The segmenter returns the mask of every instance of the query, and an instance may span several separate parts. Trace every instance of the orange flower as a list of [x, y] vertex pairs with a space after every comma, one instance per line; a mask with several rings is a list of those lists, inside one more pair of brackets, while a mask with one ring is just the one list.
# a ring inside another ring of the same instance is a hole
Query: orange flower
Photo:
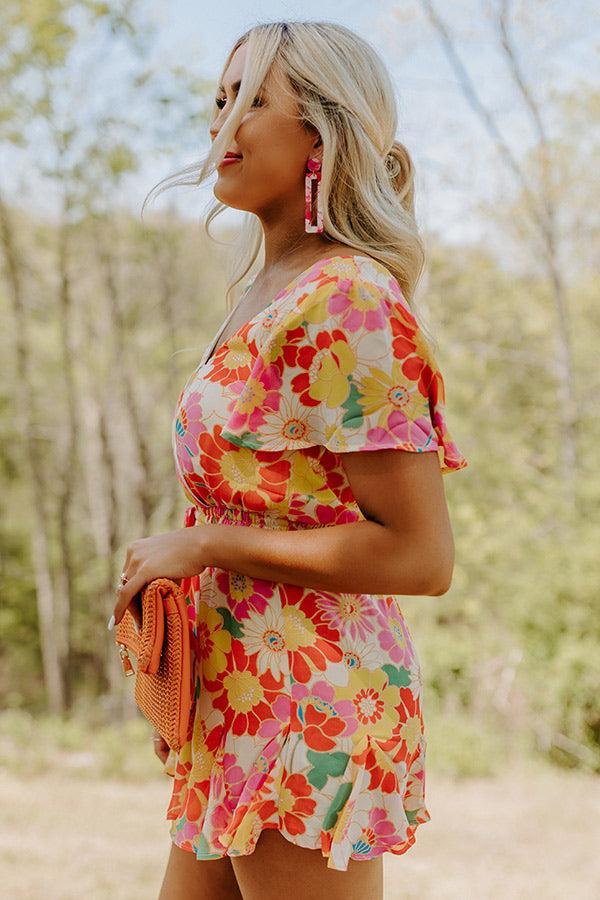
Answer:
[[316, 800], [309, 798], [313, 790], [302, 773], [287, 775], [283, 778], [279, 796], [279, 815], [282, 817], [285, 829], [291, 834], [303, 834], [306, 829], [302, 819], [313, 814], [316, 806]]

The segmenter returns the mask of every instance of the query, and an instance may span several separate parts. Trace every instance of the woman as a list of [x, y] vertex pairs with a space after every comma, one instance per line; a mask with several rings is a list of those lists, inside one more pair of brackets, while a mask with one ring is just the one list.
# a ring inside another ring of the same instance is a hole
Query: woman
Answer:
[[[157, 738], [157, 752], [175, 783], [168, 809], [172, 847], [160, 899], [279, 898], [289, 884], [296, 898], [381, 898], [383, 853], [403, 854], [414, 843], [417, 826], [429, 820], [424, 793], [424, 746], [420, 665], [398, 603], [398, 594], [441, 596], [451, 586], [454, 546], [441, 475], [467, 466], [446, 427], [443, 379], [410, 303], [423, 263], [423, 251], [413, 214], [412, 167], [406, 149], [394, 139], [397, 122], [393, 86], [373, 47], [347, 28], [333, 23], [279, 22], [258, 25], [238, 39], [225, 63], [210, 132], [213, 143], [198, 180], [218, 166], [214, 192], [221, 205], [247, 211], [237, 284], [264, 247], [264, 267], [249, 285], [180, 393], [172, 426], [177, 476], [190, 503], [184, 528], [133, 542], [128, 549], [115, 615], [117, 622], [144, 584], [160, 575], [181, 580], [190, 607], [196, 676], [187, 743], [176, 756]], [[310, 194], [316, 177], [318, 198]]]

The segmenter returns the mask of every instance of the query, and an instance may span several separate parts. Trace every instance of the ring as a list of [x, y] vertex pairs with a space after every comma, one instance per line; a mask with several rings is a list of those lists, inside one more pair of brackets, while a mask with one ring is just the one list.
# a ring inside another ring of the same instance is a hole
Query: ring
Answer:
[[120, 578], [119, 585], [118, 583], [117, 589], [121, 588], [122, 586], [126, 584], [128, 580], [125, 574], [125, 572], [122, 572]]

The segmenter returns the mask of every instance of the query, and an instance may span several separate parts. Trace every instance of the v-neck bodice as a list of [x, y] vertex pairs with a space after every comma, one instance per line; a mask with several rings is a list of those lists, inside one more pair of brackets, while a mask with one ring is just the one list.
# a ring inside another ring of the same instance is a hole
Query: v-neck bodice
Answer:
[[256, 278], [256, 275], [246, 286], [238, 302], [226, 317], [224, 321], [218, 330], [216, 335], [210, 343], [202, 358], [202, 365], [208, 364], [212, 358], [221, 348], [216, 346], [217, 344], [231, 320], [240, 303], [248, 291], [252, 286]]
[[229, 338], [217, 347], [217, 344], [244, 296], [254, 283], [257, 278], [256, 274], [247, 285], [238, 302], [234, 308], [226, 318], [203, 357], [201, 365], [205, 366], [228, 344], [230, 340], [241, 332], [246, 326], [271, 310], [277, 302], [290, 295], [295, 286], [303, 284], [305, 280], [309, 280], [313, 272], [318, 273], [322, 267], [328, 264], [334, 264], [339, 260], [343, 266], [343, 260], [352, 261], [356, 260], [371, 261], [370, 257], [358, 254], [339, 254], [320, 259], [313, 263], [291, 278], [285, 286], [276, 293], [270, 302], [232, 334]]

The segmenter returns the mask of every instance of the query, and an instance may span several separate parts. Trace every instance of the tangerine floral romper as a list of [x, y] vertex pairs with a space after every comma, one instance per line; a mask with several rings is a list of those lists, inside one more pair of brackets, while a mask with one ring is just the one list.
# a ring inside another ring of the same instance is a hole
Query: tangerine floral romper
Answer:
[[[207, 566], [200, 574], [183, 580], [195, 661], [195, 680], [187, 744], [167, 757], [163, 771], [175, 779], [167, 814], [172, 842], [201, 859], [252, 854], [262, 829], [278, 828], [288, 840], [303, 847], [320, 849], [330, 868], [346, 871], [349, 859], [369, 860], [387, 851], [401, 855], [414, 844], [416, 827], [430, 819], [425, 803], [425, 740], [421, 707], [422, 679], [417, 654], [396, 596], [318, 590]], [[270, 529], [316, 529], [364, 520], [342, 466], [342, 453], [390, 448], [437, 453], [443, 475], [468, 465], [446, 427], [444, 381], [396, 280], [386, 266], [364, 255], [324, 258], [292, 280], [266, 308], [239, 329], [209, 357], [231, 314], [180, 393], [175, 410], [172, 435], [177, 476], [189, 503], [184, 524], [215, 523]]]

